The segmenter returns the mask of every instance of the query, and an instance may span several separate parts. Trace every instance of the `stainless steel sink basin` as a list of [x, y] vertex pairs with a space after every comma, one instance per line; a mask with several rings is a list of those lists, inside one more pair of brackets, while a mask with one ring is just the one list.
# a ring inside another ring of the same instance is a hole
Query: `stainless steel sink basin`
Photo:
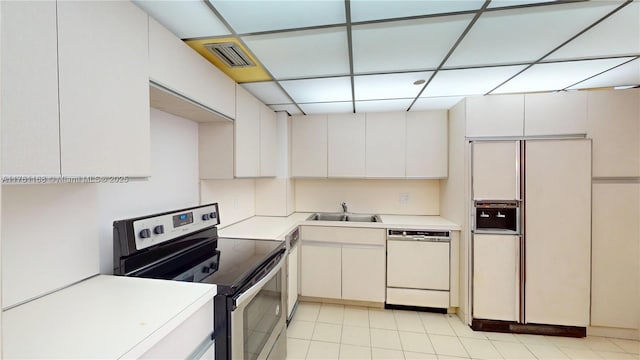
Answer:
[[360, 222], [382, 222], [380, 217], [378, 215], [364, 214], [338, 213], [315, 213], [307, 218], [307, 220], [318, 221], [337, 221]]

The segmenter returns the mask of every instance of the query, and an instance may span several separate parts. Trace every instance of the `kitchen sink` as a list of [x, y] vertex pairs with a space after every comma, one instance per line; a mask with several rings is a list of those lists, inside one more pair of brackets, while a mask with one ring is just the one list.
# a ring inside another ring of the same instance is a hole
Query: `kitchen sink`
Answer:
[[307, 220], [318, 221], [336, 221], [359, 222], [382, 222], [379, 215], [364, 214], [338, 213], [315, 213], [308, 217]]

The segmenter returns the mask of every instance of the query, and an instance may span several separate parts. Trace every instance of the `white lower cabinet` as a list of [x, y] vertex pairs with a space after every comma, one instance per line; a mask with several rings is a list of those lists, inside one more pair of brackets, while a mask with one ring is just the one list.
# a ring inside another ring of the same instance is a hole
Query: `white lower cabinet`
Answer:
[[385, 229], [336, 227], [302, 226], [301, 231], [302, 246], [301, 271], [301, 296], [374, 302], [384, 302], [385, 296]]

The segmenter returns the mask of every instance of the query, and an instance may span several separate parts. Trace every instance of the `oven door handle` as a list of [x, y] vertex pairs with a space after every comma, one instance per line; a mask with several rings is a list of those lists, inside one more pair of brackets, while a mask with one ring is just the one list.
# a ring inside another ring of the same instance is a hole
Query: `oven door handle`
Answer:
[[235, 304], [237, 308], [243, 307], [244, 303], [250, 301], [260, 290], [265, 284], [269, 281], [281, 270], [285, 257], [283, 256], [279, 261], [275, 267], [263, 278], [257, 283], [243, 293], [235, 299]]

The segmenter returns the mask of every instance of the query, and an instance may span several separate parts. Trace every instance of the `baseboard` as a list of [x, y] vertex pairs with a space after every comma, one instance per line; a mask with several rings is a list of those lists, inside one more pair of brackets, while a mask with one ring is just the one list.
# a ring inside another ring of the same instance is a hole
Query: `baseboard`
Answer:
[[640, 330], [638, 329], [611, 328], [609, 327], [599, 327], [596, 326], [592, 327], [587, 327], [587, 335], [592, 336], [596, 336], [613, 338], [617, 338], [633, 340], [640, 340]]
[[383, 309], [385, 304], [382, 302], [360, 301], [354, 300], [347, 300], [330, 298], [314, 297], [303, 296], [299, 296], [299, 301], [311, 302], [322, 303], [334, 304], [345, 305], [366, 307], [377, 308]]
[[538, 335], [545, 335], [569, 337], [586, 337], [586, 327], [539, 324], [522, 324], [510, 321], [489, 320], [479, 319], [473, 319], [472, 321], [471, 328], [476, 331], [502, 332], [507, 333], [531, 334]]

